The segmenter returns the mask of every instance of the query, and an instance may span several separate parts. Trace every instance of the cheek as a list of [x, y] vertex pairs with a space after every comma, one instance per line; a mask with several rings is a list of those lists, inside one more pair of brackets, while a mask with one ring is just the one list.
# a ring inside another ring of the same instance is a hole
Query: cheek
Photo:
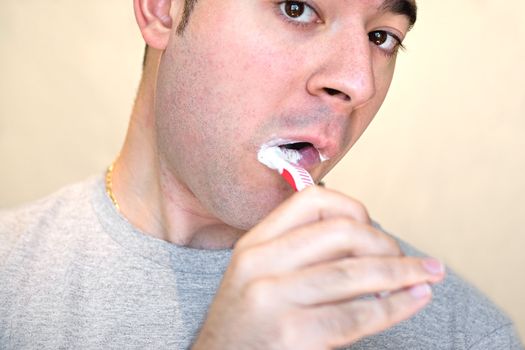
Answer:
[[[293, 60], [282, 59], [277, 63], [275, 58], [284, 56], [277, 53], [271, 44], [258, 37], [247, 36], [231, 27], [213, 23], [209, 25], [218, 29], [210, 40], [209, 32], [192, 32], [188, 40], [182, 40], [172, 51], [171, 62], [165, 64], [172, 73], [161, 77], [163, 85], [171, 87], [163, 92], [169, 96], [160, 97], [160, 101], [170, 101], [163, 107], [164, 125], [159, 125], [159, 129], [169, 130], [164, 140], [175, 144], [202, 145], [191, 152], [202, 158], [220, 157], [222, 165], [227, 166], [230, 171], [249, 172], [243, 164], [252, 164], [259, 146], [262, 128], [275, 113], [285, 107], [286, 94], [294, 90], [289, 87], [293, 84], [289, 77]], [[226, 165], [224, 156], [233, 150], [237, 153], [237, 158], [231, 159], [232, 163]], [[188, 161], [182, 158], [177, 161]]]
[[[210, 27], [218, 28], [210, 39], [209, 30], [202, 33], [198, 30], [189, 31], [187, 36], [174, 39], [162, 59], [157, 92], [157, 126], [160, 151], [169, 164], [169, 169], [191, 189], [206, 205], [213, 212], [223, 212], [225, 207], [238, 208], [238, 203], [214, 203], [210, 198], [236, 199], [240, 204], [253, 182], [253, 176], [243, 176], [254, 172], [248, 167], [254, 165], [259, 145], [253, 144], [260, 126], [275, 111], [281, 97], [272, 83], [285, 67], [273, 64], [274, 53], [254, 37], [248, 37], [228, 26], [210, 23]], [[245, 203], [241, 207], [249, 208], [256, 212], [257, 203]]]
[[[268, 27], [259, 28], [260, 24], [254, 23], [250, 16], [240, 16], [230, 10], [221, 11], [220, 8], [206, 17], [206, 28], [198, 29], [192, 33], [192, 42], [197, 45], [195, 55], [200, 58], [199, 66], [211, 73], [207, 77], [210, 81], [209, 91], [214, 94], [221, 103], [226, 103], [236, 109], [235, 115], [244, 117], [240, 120], [231, 120], [242, 124], [251, 121], [257, 122], [259, 118], [267, 117], [279, 108], [279, 103], [294, 84], [294, 77], [290, 73], [296, 71], [301, 62], [298, 57], [293, 57], [293, 52], [288, 52], [286, 43], [277, 41], [278, 36], [268, 35]], [[210, 37], [210, 28], [213, 28], [213, 33]], [[294, 54], [298, 56], [298, 49]]]
[[376, 78], [377, 99], [380, 101], [380, 105], [383, 102], [390, 87], [393, 77], [395, 69], [397, 56], [393, 56], [388, 64], [382, 65], [374, 69], [374, 74]]

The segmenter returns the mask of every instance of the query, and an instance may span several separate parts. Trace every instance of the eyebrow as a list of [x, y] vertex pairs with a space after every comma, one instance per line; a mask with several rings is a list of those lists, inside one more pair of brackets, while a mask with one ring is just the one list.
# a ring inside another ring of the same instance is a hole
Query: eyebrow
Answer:
[[417, 6], [414, 2], [407, 0], [385, 0], [380, 8], [383, 11], [407, 16], [409, 20], [410, 26], [411, 27], [416, 23], [417, 15]]

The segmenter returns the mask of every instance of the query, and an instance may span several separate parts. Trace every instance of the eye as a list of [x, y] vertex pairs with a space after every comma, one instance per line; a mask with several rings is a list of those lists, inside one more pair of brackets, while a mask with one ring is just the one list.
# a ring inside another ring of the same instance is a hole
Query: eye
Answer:
[[304, 2], [300, 1], [285, 1], [281, 3], [280, 2], [279, 7], [281, 12], [288, 20], [302, 24], [314, 23], [318, 20], [318, 16], [314, 9], [308, 5]]
[[399, 47], [403, 47], [402, 46], [401, 40], [395, 35], [386, 31], [381, 30], [379, 31], [374, 31], [368, 34], [369, 36], [369, 40], [374, 44], [387, 53], [387, 54], [392, 55], [396, 53]]

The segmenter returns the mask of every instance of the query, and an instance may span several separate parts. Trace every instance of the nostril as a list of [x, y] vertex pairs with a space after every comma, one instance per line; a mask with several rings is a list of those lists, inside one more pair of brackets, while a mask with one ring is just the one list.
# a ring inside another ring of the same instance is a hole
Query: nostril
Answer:
[[333, 96], [338, 94], [342, 92], [339, 91], [331, 88], [324, 88], [324, 89], [329, 95]]
[[345, 101], [349, 101], [352, 99], [348, 95], [338, 90], [330, 88], [324, 88], [324, 90], [327, 94], [331, 96], [335, 96], [340, 98]]

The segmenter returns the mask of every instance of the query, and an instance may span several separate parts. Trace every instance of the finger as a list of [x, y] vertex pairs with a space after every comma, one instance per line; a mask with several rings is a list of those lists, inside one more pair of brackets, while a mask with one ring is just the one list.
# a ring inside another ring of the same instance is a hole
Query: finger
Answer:
[[412, 316], [426, 305], [431, 299], [431, 288], [425, 283], [393, 294], [383, 299], [360, 299], [342, 304], [328, 305], [310, 308], [306, 312], [299, 314], [303, 322], [307, 322], [308, 326], [306, 333], [312, 335], [318, 339], [324, 339], [326, 348], [335, 348], [349, 345], [366, 336], [380, 332]]
[[372, 223], [365, 207], [357, 201], [343, 194], [316, 186], [313, 186], [301, 192], [297, 193], [284, 202], [272, 212], [267, 217], [240, 240], [238, 242], [237, 247], [244, 247], [258, 244], [283, 234], [293, 228], [317, 221], [343, 216], [351, 218], [359, 222], [367, 224]]
[[275, 284], [275, 289], [278, 297], [291, 303], [309, 306], [331, 303], [339, 303], [343, 301], [387, 291], [393, 292], [419, 284], [426, 283], [434, 284], [442, 280], [445, 274], [443, 265], [437, 260], [429, 258], [403, 257], [399, 258], [391, 257], [365, 257], [363, 258], [350, 258], [318, 265], [279, 277]]
[[294, 229], [285, 234], [258, 245], [244, 249], [241, 253], [237, 252], [233, 259], [237, 260], [238, 255], [244, 255], [242, 263], [243, 269], [247, 275], [276, 275], [289, 272], [303, 267], [348, 257], [371, 256], [401, 256], [402, 253], [396, 241], [392, 238], [371, 226], [360, 223], [347, 218], [337, 218], [317, 222]]

